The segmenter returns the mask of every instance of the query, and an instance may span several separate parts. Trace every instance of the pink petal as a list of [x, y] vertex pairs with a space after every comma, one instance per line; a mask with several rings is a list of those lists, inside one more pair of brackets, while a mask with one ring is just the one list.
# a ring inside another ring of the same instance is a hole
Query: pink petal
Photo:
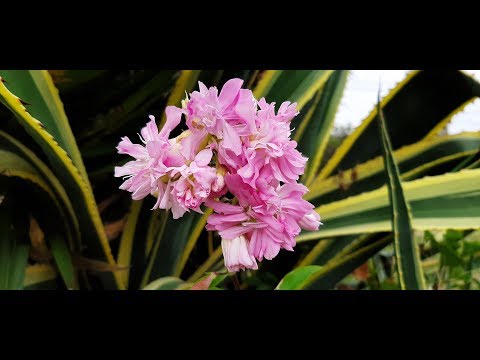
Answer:
[[196, 164], [200, 167], [203, 167], [208, 166], [212, 158], [213, 154], [212, 150], [209, 148], [208, 148], [201, 151], [195, 156], [195, 160]]
[[141, 134], [143, 138], [146, 142], [154, 140], [156, 140], [158, 136], [158, 128], [155, 121], [155, 117], [153, 115], [148, 115], [151, 120], [145, 127], [141, 129]]
[[225, 83], [221, 91], [218, 99], [223, 109], [227, 108], [234, 101], [238, 94], [240, 89], [243, 84], [243, 80], [237, 78], [229, 80]]
[[167, 137], [169, 136], [171, 131], [178, 126], [181, 120], [181, 116], [184, 111], [183, 109], [178, 108], [174, 106], [167, 106], [165, 111], [166, 115], [166, 122], [159, 134], [160, 138], [161, 137], [169, 138]]
[[234, 129], [232, 126], [227, 123], [224, 123], [223, 132], [223, 140], [221, 144], [221, 146], [226, 147], [224, 148], [231, 149], [235, 154], [236, 155], [240, 155], [242, 151], [241, 143], [240, 138], [238, 134]]
[[127, 154], [133, 157], [138, 159], [145, 158], [147, 155], [147, 151], [146, 151], [144, 146], [137, 144], [133, 144], [129, 138], [127, 137], [122, 137], [120, 142], [117, 148], [119, 154]]

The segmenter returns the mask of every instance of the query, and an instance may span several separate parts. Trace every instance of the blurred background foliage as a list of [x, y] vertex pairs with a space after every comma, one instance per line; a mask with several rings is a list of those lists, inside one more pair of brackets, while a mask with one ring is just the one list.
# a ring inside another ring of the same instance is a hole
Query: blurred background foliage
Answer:
[[[0, 70], [0, 264], [0, 289], [371, 289], [425, 288], [430, 289], [477, 289], [479, 285], [480, 225], [480, 132], [449, 135], [445, 129], [452, 117], [480, 95], [480, 83], [462, 71], [412, 71], [386, 95], [356, 129], [334, 126], [335, 116], [350, 73], [345, 70]], [[258, 271], [248, 271], [232, 276], [224, 271], [219, 235], [203, 230], [210, 211], [201, 214], [191, 213], [176, 221], [163, 211], [151, 211], [155, 198], [132, 202], [128, 193], [117, 189], [122, 181], [113, 177], [113, 168], [128, 161], [115, 150], [122, 135], [135, 139], [151, 113], [162, 127], [165, 105], [176, 105], [202, 81], [208, 86], [220, 86], [232, 77], [242, 78], [258, 99], [264, 95], [269, 102], [297, 101], [301, 112], [291, 125], [299, 150], [310, 159], [301, 181], [311, 189], [306, 198], [316, 206], [325, 225], [317, 232], [300, 234], [295, 252], [282, 251], [273, 261], [263, 261]]]

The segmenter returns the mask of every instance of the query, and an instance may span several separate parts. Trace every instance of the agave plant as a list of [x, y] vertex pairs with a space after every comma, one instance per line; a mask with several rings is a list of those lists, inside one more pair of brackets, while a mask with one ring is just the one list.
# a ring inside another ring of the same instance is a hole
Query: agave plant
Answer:
[[[480, 84], [461, 71], [413, 71], [381, 100], [379, 104], [352, 134], [348, 135], [331, 156], [326, 156], [337, 110], [348, 76], [347, 70], [283, 70], [196, 71], [42, 70], [0, 70], [0, 201], [0, 226], [3, 236], [0, 242], [0, 288], [9, 289], [173, 289], [182, 288], [329, 289], [385, 247], [394, 244], [402, 288], [423, 288], [422, 260], [411, 230], [477, 229], [480, 223], [480, 133], [439, 136], [454, 114], [480, 95]], [[292, 125], [299, 150], [310, 159], [301, 181], [311, 189], [306, 198], [316, 206], [325, 224], [318, 232], [299, 234], [296, 249], [261, 265], [258, 271], [245, 271], [234, 277], [225, 273], [219, 236], [204, 230], [209, 211], [204, 214], [191, 213], [175, 221], [165, 211], [151, 211], [154, 199], [135, 201], [118, 189], [121, 181], [113, 177], [113, 168], [126, 162], [115, 150], [121, 135], [135, 136], [150, 114], [155, 115], [161, 127], [165, 121], [164, 110], [167, 105], [178, 105], [199, 80], [210, 86], [219, 86], [232, 77], [242, 78], [257, 98], [264, 96], [269, 102], [296, 101], [300, 112]], [[382, 131], [378, 132], [376, 118]]]

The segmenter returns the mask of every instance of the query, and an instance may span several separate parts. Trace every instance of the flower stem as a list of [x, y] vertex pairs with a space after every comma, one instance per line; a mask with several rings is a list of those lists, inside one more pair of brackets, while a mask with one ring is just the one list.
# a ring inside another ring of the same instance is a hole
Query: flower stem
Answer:
[[232, 280], [234, 287], [235, 290], [241, 290], [241, 289], [240, 285], [239, 280], [236, 272], [232, 277]]

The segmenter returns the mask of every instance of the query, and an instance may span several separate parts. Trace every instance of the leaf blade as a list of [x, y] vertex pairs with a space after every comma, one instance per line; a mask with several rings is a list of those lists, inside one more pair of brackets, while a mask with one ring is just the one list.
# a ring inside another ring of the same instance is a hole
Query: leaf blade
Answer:
[[411, 221], [411, 213], [409, 205], [404, 194], [400, 177], [400, 172], [392, 154], [393, 150], [387, 129], [382, 109], [381, 109], [379, 100], [377, 106], [377, 122], [381, 141], [385, 167], [385, 170], [388, 180], [387, 184], [390, 202], [390, 207], [392, 215], [392, 227], [394, 235], [394, 241], [396, 261], [400, 284], [402, 289], [409, 290], [418, 290], [425, 289], [425, 281], [421, 264], [419, 250], [414, 238]]

